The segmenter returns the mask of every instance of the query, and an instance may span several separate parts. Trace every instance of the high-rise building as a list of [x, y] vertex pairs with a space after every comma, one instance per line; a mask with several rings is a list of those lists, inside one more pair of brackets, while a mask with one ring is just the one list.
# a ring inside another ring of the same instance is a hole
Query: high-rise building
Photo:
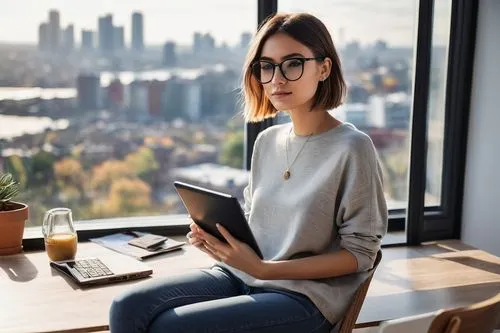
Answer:
[[386, 113], [385, 98], [382, 96], [376, 95], [372, 95], [369, 99], [369, 105], [368, 122], [369, 126], [380, 128], [385, 128], [387, 123], [386, 117]]
[[124, 26], [115, 26], [114, 29], [114, 34], [113, 38], [114, 46], [114, 50], [120, 50], [120, 51], [125, 49]]
[[248, 47], [250, 43], [252, 38], [252, 34], [248, 32], [244, 32], [246, 33], [242, 33], [240, 39], [240, 48], [244, 49], [248, 48]]
[[138, 119], [148, 119], [148, 107], [149, 103], [148, 98], [148, 83], [144, 81], [134, 81], [129, 85], [130, 99], [129, 97], [130, 103], [129, 107], [133, 118]]
[[238, 75], [235, 71], [227, 70], [223, 72], [207, 72], [197, 78], [197, 82], [201, 85], [201, 104], [203, 107], [201, 111], [201, 118], [219, 118], [227, 117], [227, 115], [234, 113], [237, 97], [234, 87], [238, 79]]
[[158, 116], [161, 114], [162, 102], [162, 97], [165, 90], [165, 81], [160, 81], [154, 80], [149, 82], [148, 89], [148, 111], [151, 116]]
[[193, 53], [197, 54], [202, 51], [203, 43], [203, 37], [201, 33], [197, 32], [195, 32], [193, 36]]
[[124, 106], [124, 87], [120, 80], [118, 79], [114, 79], [109, 85], [107, 89], [107, 101], [109, 106], [114, 109], [118, 109]]
[[173, 42], [167, 42], [164, 44], [163, 51], [163, 60], [162, 62], [164, 66], [169, 67], [173, 67], [177, 65], [176, 44]]
[[75, 45], [74, 38], [74, 26], [71, 24], [67, 26], [67, 28], [63, 31], [62, 40], [62, 49], [66, 52], [72, 52], [74, 49], [74, 43]]
[[94, 33], [92, 30], [87, 30], [83, 29], [81, 33], [81, 49], [84, 50], [92, 50], [94, 47], [94, 43], [93, 39]]
[[409, 127], [411, 104], [412, 100], [410, 96], [405, 92], [399, 92], [397, 93], [387, 94], [385, 102], [385, 107], [386, 127], [390, 129], [400, 129], [407, 130]]
[[209, 33], [206, 33], [203, 38], [204, 42], [204, 50], [209, 51], [213, 51], [215, 48], [215, 40], [213, 36]]
[[211, 53], [214, 51], [215, 47], [215, 40], [211, 34], [210, 33], [202, 34], [198, 32], [195, 32], [193, 36], [193, 53], [195, 54], [206, 53]]
[[50, 48], [49, 32], [49, 28], [47, 23], [41, 23], [39, 27], [38, 36], [38, 49], [41, 51], [48, 51]]
[[100, 108], [101, 104], [101, 95], [100, 76], [91, 74], [80, 74], [77, 79], [77, 83], [78, 105], [80, 109], [87, 110], [96, 110]]
[[144, 47], [144, 23], [143, 14], [138, 12], [134, 12], [132, 15], [132, 50], [138, 52], [139, 52], [143, 51]]
[[198, 47], [198, 51], [200, 51], [204, 53], [209, 54], [213, 52], [215, 48], [215, 40], [211, 34], [209, 33], [205, 33], [207, 34], [202, 35], [199, 44], [201, 45]]
[[56, 52], [59, 50], [60, 46], [61, 32], [60, 25], [60, 16], [58, 11], [56, 10], [51, 10], [49, 13], [49, 23], [48, 21], [49, 39], [50, 49], [52, 52]]
[[105, 16], [98, 19], [98, 35], [99, 49], [102, 54], [108, 55], [112, 53], [114, 46], [114, 35], [113, 18], [111, 14]]
[[201, 115], [201, 87], [199, 83], [194, 80], [189, 81], [186, 87], [186, 93], [185, 110], [187, 115], [191, 121], [195, 122], [199, 122]]
[[[344, 121], [351, 123], [358, 128], [364, 129], [370, 127], [369, 111], [369, 107], [367, 104], [359, 103], [348, 103], [342, 105], [342, 109], [344, 116], [343, 122]], [[337, 115], [336, 111], [335, 116], [340, 119]]]
[[177, 77], [172, 77], [166, 82], [166, 86], [162, 98], [162, 110], [163, 116], [166, 120], [170, 121], [174, 120], [178, 118], [186, 119], [187, 116], [185, 112], [186, 92], [186, 88], [187, 86], [184, 80]]

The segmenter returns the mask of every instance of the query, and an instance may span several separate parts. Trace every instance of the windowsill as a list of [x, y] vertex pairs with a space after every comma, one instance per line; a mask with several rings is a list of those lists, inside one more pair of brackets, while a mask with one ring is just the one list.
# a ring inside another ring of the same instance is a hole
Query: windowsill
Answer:
[[[118, 232], [132, 230], [149, 232], [166, 236], [185, 235], [189, 230], [189, 225], [192, 221], [184, 214], [166, 215], [138, 217], [113, 218], [93, 220], [75, 221], [75, 225], [78, 235], [78, 242], [88, 241], [92, 238], [100, 237], [106, 235]], [[44, 249], [43, 238], [41, 227], [27, 227], [24, 231], [23, 248], [28, 251]], [[390, 246], [406, 246], [406, 231], [389, 231], [383, 239], [382, 244], [383, 247]]]
[[406, 246], [407, 240], [406, 231], [389, 231], [382, 240], [382, 247], [395, 246]]
[[[75, 221], [75, 227], [77, 231], [79, 242], [87, 241], [91, 238], [99, 237], [118, 232], [132, 230], [148, 232], [167, 236], [182, 235], [188, 232], [191, 221], [184, 213], [177, 215], [166, 215], [139, 217], [112, 218], [95, 220]], [[40, 250], [44, 248], [42, 231], [40, 226], [36, 227], [29, 227], [25, 228], [24, 233], [23, 246], [25, 250]]]

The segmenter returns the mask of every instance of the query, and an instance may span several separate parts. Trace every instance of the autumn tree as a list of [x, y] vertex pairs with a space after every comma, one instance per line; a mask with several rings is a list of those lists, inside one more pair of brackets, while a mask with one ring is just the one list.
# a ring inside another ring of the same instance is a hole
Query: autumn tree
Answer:
[[36, 186], [44, 185], [48, 184], [52, 182], [54, 177], [54, 165], [55, 159], [54, 155], [45, 151], [41, 151], [33, 155], [31, 162], [30, 175], [31, 179], [30, 183], [34, 184]]
[[20, 183], [22, 187], [26, 187], [28, 180], [28, 178], [25, 166], [21, 157], [17, 155], [12, 155], [6, 159], [6, 167], [7, 171], [13, 175], [14, 179], [15, 179]]
[[84, 199], [86, 193], [87, 177], [79, 161], [72, 158], [66, 158], [59, 161], [54, 164], [54, 173], [57, 186], [66, 199], [70, 201]]
[[236, 168], [243, 168], [244, 148], [244, 136], [243, 131], [236, 131], [238, 132], [228, 133], [227, 138], [223, 144], [221, 153], [219, 159], [219, 163], [226, 165]]
[[153, 173], [159, 169], [159, 165], [152, 149], [147, 147], [142, 146], [136, 151], [127, 155], [125, 159], [125, 162], [132, 171], [140, 178], [144, 181], [151, 183], [153, 179]]
[[114, 181], [125, 178], [134, 178], [134, 170], [126, 163], [122, 161], [116, 160], [108, 160], [97, 166], [93, 168], [92, 172], [92, 176], [90, 184], [92, 190], [102, 194], [107, 195]]
[[407, 150], [401, 149], [396, 151], [392, 150], [390, 152], [386, 152], [380, 155], [383, 164], [386, 172], [386, 177], [385, 181], [389, 186], [389, 195], [396, 200], [403, 201], [407, 200], [407, 182], [409, 161], [408, 158]]
[[122, 178], [117, 180], [113, 181], [109, 194], [106, 200], [102, 202], [94, 202], [93, 209], [94, 214], [105, 217], [116, 216], [122, 216], [133, 215], [142, 212], [144, 212], [151, 208], [151, 190], [148, 184], [139, 179], [134, 179]]

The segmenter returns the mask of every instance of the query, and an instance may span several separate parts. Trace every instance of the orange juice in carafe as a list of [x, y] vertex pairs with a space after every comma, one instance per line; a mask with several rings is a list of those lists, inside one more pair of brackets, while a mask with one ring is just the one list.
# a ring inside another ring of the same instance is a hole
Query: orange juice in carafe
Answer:
[[66, 208], [53, 208], [45, 213], [42, 225], [42, 230], [44, 237], [46, 251], [49, 258], [53, 261], [57, 261], [74, 259], [77, 249], [77, 234], [74, 227], [72, 219], [72, 213], [70, 209]]
[[53, 234], [45, 240], [45, 247], [48, 255], [51, 260], [56, 261], [74, 259], [77, 249], [77, 238], [76, 234]]

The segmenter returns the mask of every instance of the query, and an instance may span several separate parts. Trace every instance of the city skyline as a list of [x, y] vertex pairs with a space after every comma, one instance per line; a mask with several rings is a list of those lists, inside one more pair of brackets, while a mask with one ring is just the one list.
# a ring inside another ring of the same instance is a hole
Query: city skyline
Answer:
[[[122, 0], [119, 4], [112, 0], [88, 0], [83, 8], [62, 0], [22, 0], [12, 3], [8, 0], [0, 0], [0, 7], [7, 9], [0, 12], [0, 22], [10, 29], [0, 29], [0, 43], [37, 44], [37, 33], [39, 24], [47, 19], [48, 12], [52, 9], [58, 10], [61, 18], [61, 26], [74, 25], [75, 33], [75, 43], [80, 44], [81, 29], [97, 31], [98, 18], [112, 13], [114, 23], [118, 26], [124, 26], [126, 45], [130, 47], [132, 16], [133, 12], [141, 12], [144, 16], [144, 41], [146, 45], [163, 45], [167, 39], [183, 45], [191, 45], [194, 32], [211, 33], [218, 43], [225, 42], [231, 45], [238, 44], [242, 32], [252, 32], [256, 31], [257, 13], [257, 1], [246, 1], [236, 2], [229, 0], [214, 0], [208, 1], [188, 0], [172, 4], [154, 0], [144, 0], [139, 4], [133, 0]], [[312, 0], [305, 9], [299, 0], [281, 0], [279, 10], [290, 11], [309, 10], [325, 21], [335, 40], [342, 42], [357, 40], [364, 44], [372, 43], [379, 39], [383, 39], [391, 46], [413, 46], [415, 0], [405, 0], [397, 3], [385, 1], [380, 1], [375, 5], [366, 0], [336, 1], [328, 7], [326, 1]], [[449, 1], [444, 1], [437, 5], [436, 14], [449, 8], [442, 4]], [[436, 41], [440, 40], [438, 33]]]

